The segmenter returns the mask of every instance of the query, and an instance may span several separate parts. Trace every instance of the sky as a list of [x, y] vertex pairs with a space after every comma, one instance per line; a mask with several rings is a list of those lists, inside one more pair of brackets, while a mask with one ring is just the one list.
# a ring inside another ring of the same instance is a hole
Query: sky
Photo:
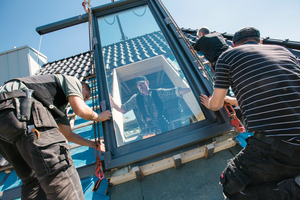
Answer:
[[[117, 22], [119, 20], [122, 27], [123, 32], [126, 38], [133, 38], [160, 30], [158, 25], [153, 16], [148, 6], [143, 6], [122, 12], [117, 15], [111, 15], [98, 19], [98, 25], [100, 30], [101, 46], [108, 45], [114, 43], [120, 42], [122, 36], [120, 32], [120, 29]], [[135, 28], [133, 28], [133, 23], [134, 25]]]
[[[300, 0], [294, 0], [226, 0], [162, 0], [162, 1], [180, 28], [188, 28], [197, 29], [203, 26], [207, 26], [212, 31], [232, 33], [246, 26], [253, 26], [259, 29], [262, 37], [270, 37], [276, 39], [288, 39], [294, 41], [300, 41], [300, 31], [299, 20]], [[39, 51], [47, 57], [48, 62], [50, 62], [81, 53], [89, 50], [88, 37], [88, 24], [86, 23], [57, 31], [40, 36], [36, 31], [37, 27], [45, 25], [79, 15], [85, 13], [81, 4], [84, 0], [9, 0], [9, 1], [1, 0], [0, 15], [0, 53], [3, 52], [26, 45]], [[91, 0], [91, 5], [95, 7], [112, 2], [110, 0]]]

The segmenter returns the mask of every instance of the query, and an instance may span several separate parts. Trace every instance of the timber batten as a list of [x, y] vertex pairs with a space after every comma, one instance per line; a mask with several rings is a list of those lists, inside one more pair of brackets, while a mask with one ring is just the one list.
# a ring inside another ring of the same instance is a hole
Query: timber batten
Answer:
[[[167, 158], [151, 163], [140, 166], [136, 166], [136, 168], [131, 168], [133, 169], [128, 168], [127, 167], [128, 171], [124, 170], [124, 168], [121, 168], [122, 172], [117, 172], [119, 171], [113, 172], [118, 175], [114, 176], [114, 174], [110, 178], [110, 182], [112, 185], [116, 185], [120, 184], [136, 179], [140, 181], [141, 179], [140, 175], [136, 175], [136, 172], [138, 168], [144, 176], [147, 176], [176, 166], [175, 161], [176, 163], [176, 158], [179, 159], [175, 156], [172, 156]], [[212, 153], [216, 153], [226, 149], [228, 149], [235, 146], [236, 142], [231, 138], [221, 142], [214, 142], [207, 145], [202, 146], [179, 154], [180, 156], [181, 162], [182, 164], [186, 163], [202, 158], [206, 156], [206, 151], [207, 147], [213, 145], [214, 147], [214, 152]]]

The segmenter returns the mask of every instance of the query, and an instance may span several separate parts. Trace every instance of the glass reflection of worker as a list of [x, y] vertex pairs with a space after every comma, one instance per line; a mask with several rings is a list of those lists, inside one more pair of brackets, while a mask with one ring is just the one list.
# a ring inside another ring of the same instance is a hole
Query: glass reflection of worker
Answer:
[[164, 107], [163, 102], [180, 97], [184, 94], [191, 91], [190, 88], [182, 88], [178, 87], [167, 89], [160, 88], [158, 89], [149, 89], [149, 82], [145, 76], [139, 76], [136, 81], [137, 86], [139, 90], [139, 93], [135, 94], [125, 103], [121, 105], [116, 104], [111, 97], [111, 106], [121, 113], [125, 113], [133, 109], [138, 109], [140, 116], [140, 121], [144, 124], [141, 124], [142, 133], [140, 137], [150, 134], [159, 134], [166, 131], [170, 130], [170, 119], [168, 114]]

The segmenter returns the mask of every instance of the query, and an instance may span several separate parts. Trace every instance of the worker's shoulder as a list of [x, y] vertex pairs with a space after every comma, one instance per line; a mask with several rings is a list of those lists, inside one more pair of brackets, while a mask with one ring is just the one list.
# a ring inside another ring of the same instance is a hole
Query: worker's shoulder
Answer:
[[215, 33], [211, 33], [207, 34], [200, 38], [200, 39], [203, 38], [203, 40], [214, 39], [218, 38], [219, 39], [225, 39], [221, 33], [213, 32]]
[[75, 77], [67, 75], [59, 74], [55, 74], [55, 76], [54, 76], [56, 81], [61, 82], [71, 82], [69, 83], [75, 82], [79, 82], [80, 84], [80, 81]]

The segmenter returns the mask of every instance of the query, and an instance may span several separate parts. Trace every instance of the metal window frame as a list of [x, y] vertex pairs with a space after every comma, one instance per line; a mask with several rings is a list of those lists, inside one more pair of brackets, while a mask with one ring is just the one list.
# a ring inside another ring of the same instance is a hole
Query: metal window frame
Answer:
[[[196, 143], [219, 135], [232, 129], [232, 127], [229, 123], [229, 118], [223, 110], [214, 113], [201, 106], [202, 109], [207, 119], [196, 123], [173, 130], [147, 139], [134, 142], [123, 146], [117, 147], [113, 124], [110, 120], [103, 123], [103, 130], [106, 147], [106, 151], [104, 155], [105, 166], [106, 170], [117, 168], [151, 158], [157, 158], [157, 156], [163, 156], [170, 152], [182, 147]], [[95, 62], [98, 88], [101, 88], [100, 101], [104, 100], [109, 103], [106, 77], [106, 73], [102, 51], [99, 29], [97, 21], [98, 17], [112, 14], [140, 6], [148, 5], [149, 8], [158, 24], [166, 39], [185, 76], [186, 76], [195, 96], [199, 96], [202, 93], [209, 95], [213, 90], [209, 82], [200, 73], [196, 65], [193, 61], [193, 56], [190, 51], [186, 48], [186, 44], [177, 36], [175, 28], [173, 24], [167, 24], [164, 20], [167, 16], [157, 0], [128, 0], [124, 5], [124, 1], [114, 3], [114, 7], [93, 9], [93, 26], [94, 34], [97, 38], [98, 43], [95, 47]], [[109, 104], [107, 108], [111, 108]]]
[[[143, 140], [135, 142], [119, 147], [117, 147], [115, 135], [112, 121], [106, 121], [102, 123], [103, 130], [103, 134], [105, 141], [106, 151], [104, 155], [105, 166], [106, 170], [117, 168], [138, 162], [140, 163], [146, 160], [153, 159], [157, 159], [181, 148], [196, 144], [204, 141], [228, 131], [232, 129], [228, 115], [224, 109], [214, 112], [207, 109], [199, 103], [206, 117], [205, 120], [186, 126]], [[98, 91], [98, 96], [99, 102], [105, 99], [108, 109], [111, 109], [109, 102], [109, 98], [106, 79], [106, 72], [104, 62], [97, 18], [103, 16], [123, 11], [140, 6], [147, 5], [152, 13], [168, 43], [175, 57], [187, 79], [194, 94], [197, 98], [202, 93], [208, 95], [212, 93], [213, 89], [208, 80], [202, 76], [195, 61], [195, 58], [184, 42], [179, 36], [174, 24], [164, 21], [168, 16], [163, 9], [158, 0], [123, 0], [92, 8], [93, 35], [97, 38], [98, 43], [94, 47], [95, 62]], [[87, 14], [67, 19], [37, 28], [36, 31], [41, 34], [48, 33], [75, 25], [88, 22]]]

